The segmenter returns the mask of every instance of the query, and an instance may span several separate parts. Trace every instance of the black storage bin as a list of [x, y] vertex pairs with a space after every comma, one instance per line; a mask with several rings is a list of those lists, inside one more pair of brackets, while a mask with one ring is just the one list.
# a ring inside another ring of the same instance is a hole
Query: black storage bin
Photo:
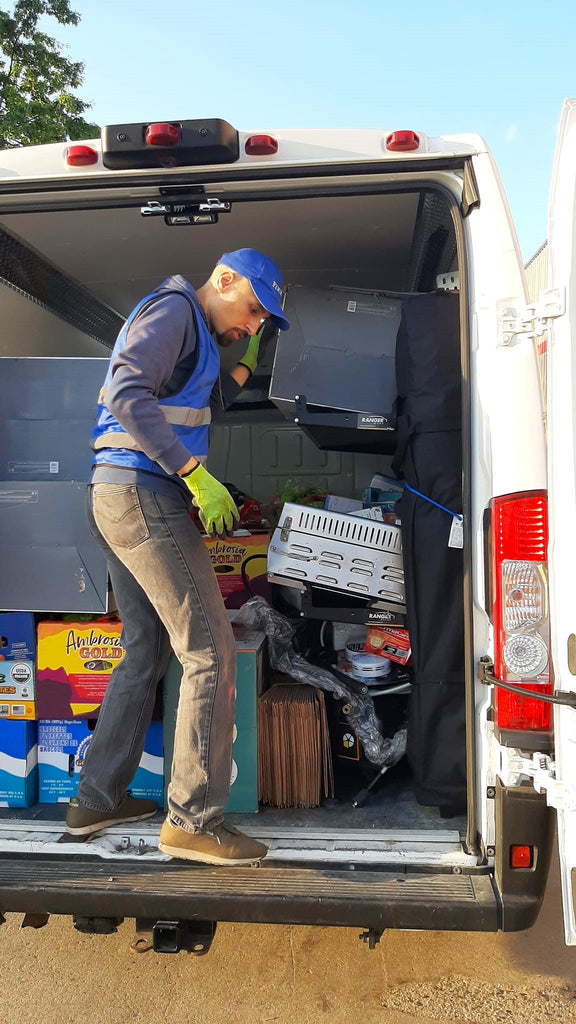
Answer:
[[108, 362], [106, 358], [78, 358], [6, 357], [1, 360], [3, 398], [0, 412], [0, 607], [4, 610], [103, 614], [107, 608], [108, 579], [105, 555], [90, 534], [86, 512], [86, 482], [90, 474], [91, 454], [89, 444], [95, 418], [98, 393], [104, 379]]
[[290, 322], [290, 331], [279, 333], [270, 386], [269, 397], [287, 417], [293, 418], [321, 449], [392, 453], [395, 447], [395, 416], [396, 394], [395, 351], [403, 298], [378, 291], [336, 288], [316, 289], [297, 285], [288, 288], [284, 309]]

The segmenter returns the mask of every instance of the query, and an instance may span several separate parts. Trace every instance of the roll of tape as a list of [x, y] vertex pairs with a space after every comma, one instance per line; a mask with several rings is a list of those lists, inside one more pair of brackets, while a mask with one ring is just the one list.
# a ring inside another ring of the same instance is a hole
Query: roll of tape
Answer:
[[363, 645], [353, 642], [346, 645], [346, 654], [352, 666], [354, 673], [366, 678], [385, 678], [391, 672], [391, 662], [387, 659], [366, 652]]

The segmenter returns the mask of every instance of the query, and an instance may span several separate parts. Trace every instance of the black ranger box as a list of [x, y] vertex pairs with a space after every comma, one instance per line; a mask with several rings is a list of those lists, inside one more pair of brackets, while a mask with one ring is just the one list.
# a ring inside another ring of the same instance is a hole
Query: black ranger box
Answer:
[[394, 450], [396, 388], [395, 365], [396, 340], [402, 312], [402, 298], [379, 291], [337, 288], [317, 289], [294, 285], [287, 289], [284, 309], [291, 326], [289, 331], [279, 333], [271, 379], [269, 397], [287, 417], [296, 421], [320, 448], [354, 451], [373, 451], [390, 452]]

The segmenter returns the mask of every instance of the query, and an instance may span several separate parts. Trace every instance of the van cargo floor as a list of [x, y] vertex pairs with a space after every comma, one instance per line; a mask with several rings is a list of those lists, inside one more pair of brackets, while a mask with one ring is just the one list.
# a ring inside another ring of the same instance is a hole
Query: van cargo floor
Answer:
[[[269, 829], [279, 828], [344, 830], [367, 829], [434, 831], [444, 829], [464, 832], [466, 828], [466, 815], [461, 813], [445, 819], [437, 807], [423, 807], [416, 802], [408, 772], [399, 765], [377, 784], [363, 807], [352, 807], [352, 800], [367, 781], [360, 778], [340, 784], [337, 789], [338, 799], [324, 802], [321, 806], [314, 808], [281, 808], [261, 806], [258, 814], [230, 814], [230, 821], [239, 828], [261, 825]], [[0, 808], [0, 830], [4, 829], [10, 820], [64, 822], [67, 804], [37, 804], [30, 808]]]

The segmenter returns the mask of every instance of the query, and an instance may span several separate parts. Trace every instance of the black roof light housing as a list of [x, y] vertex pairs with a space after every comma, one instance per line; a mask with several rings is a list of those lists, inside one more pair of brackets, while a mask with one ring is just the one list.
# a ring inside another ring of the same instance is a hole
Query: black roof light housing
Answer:
[[[105, 167], [114, 170], [136, 169], [228, 163], [235, 162], [239, 157], [239, 133], [227, 122], [221, 119], [192, 120], [110, 125], [102, 128], [102, 160]], [[163, 125], [168, 145], [158, 145], [163, 136], [158, 130]]]

